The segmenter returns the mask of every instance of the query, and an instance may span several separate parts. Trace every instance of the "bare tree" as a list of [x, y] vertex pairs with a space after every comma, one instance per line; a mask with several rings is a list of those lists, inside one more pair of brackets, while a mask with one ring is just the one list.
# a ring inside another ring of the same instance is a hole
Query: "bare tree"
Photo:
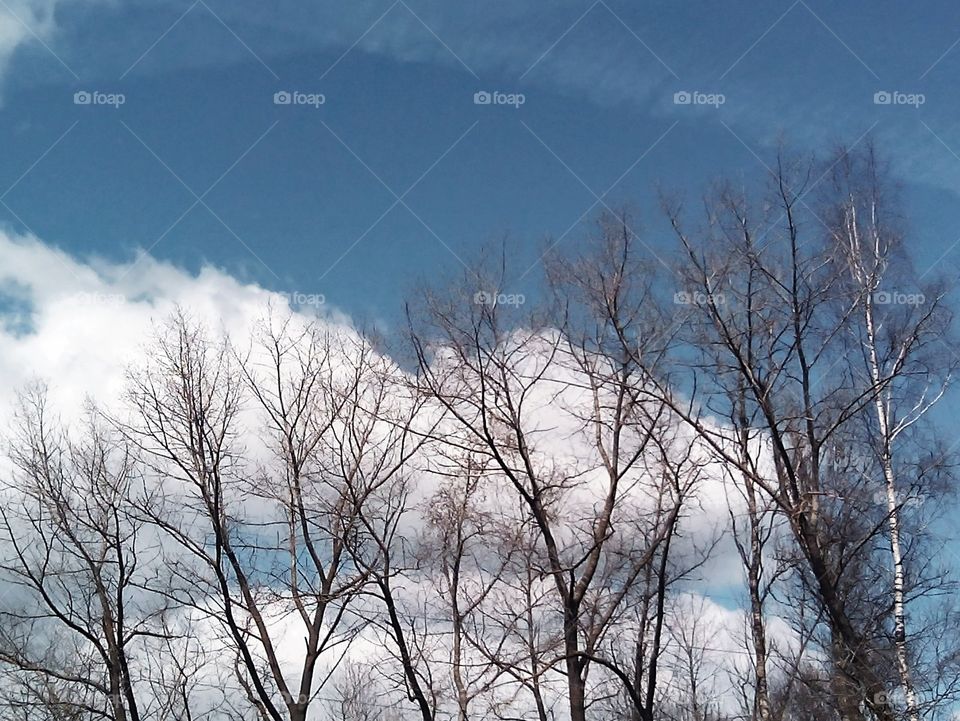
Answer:
[[[148, 368], [130, 374], [130, 418], [117, 421], [127, 438], [143, 452], [161, 495], [141, 507], [141, 513], [164, 534], [171, 548], [168, 561], [179, 583], [167, 592], [176, 603], [208, 618], [224, 632], [223, 642], [237, 655], [238, 682], [263, 719], [303, 721], [312, 702], [364, 622], [347, 610], [367, 578], [351, 564], [348, 549], [357, 530], [356, 497], [338, 465], [330, 463], [330, 453], [339, 448], [343, 430], [356, 422], [356, 408], [349, 403], [363, 383], [368, 349], [364, 341], [344, 331], [341, 336], [304, 320], [266, 320], [249, 352], [241, 359], [225, 340], [211, 341], [203, 329], [181, 314], [157, 338]], [[298, 624], [305, 637], [292, 679], [280, 645], [288, 623]], [[251, 413], [264, 432], [247, 441], [262, 443], [262, 459], [249, 456], [240, 441], [242, 413]], [[255, 412], [244, 401], [253, 398]]]
[[[4, 669], [3, 700], [10, 713], [21, 711], [31, 718], [140, 720], [200, 718], [200, 711], [191, 701], [198, 660], [195, 648], [186, 648], [179, 665], [167, 663], [174, 658], [166, 653], [180, 638], [167, 621], [171, 605], [148, 589], [163, 573], [157, 562], [158, 540], [132, 511], [134, 501], [146, 497], [138, 465], [128, 446], [102, 426], [93, 409], [75, 440], [50, 411], [45, 387], [37, 385], [21, 394], [9, 456], [16, 472], [4, 482], [5, 502], [0, 512], [3, 553], [0, 575], [6, 591], [0, 613], [0, 668]], [[151, 673], [149, 652], [159, 652], [165, 666], [162, 678]]]
[[[664, 202], [680, 250], [674, 265], [644, 257], [629, 214], [604, 214], [576, 251], [546, 253], [539, 302], [504, 293], [509, 266], [480, 262], [450, 287], [428, 289], [408, 312], [409, 367], [382, 353], [376, 337], [345, 326], [270, 309], [248, 338], [230, 340], [177, 311], [128, 375], [123, 407], [94, 410], [78, 432], [53, 419], [42, 387], [23, 393], [0, 491], [0, 700], [5, 718], [50, 721], [307, 721], [324, 715], [349, 721], [390, 718], [679, 721], [918, 721], [947, 713], [960, 697], [960, 642], [952, 576], [936, 553], [948, 543], [934, 522], [953, 485], [954, 454], [935, 416], [959, 361], [947, 344], [952, 324], [942, 287], [914, 277], [904, 248], [907, 237], [882, 165], [871, 149], [839, 152], [826, 162], [780, 158], [764, 191], [719, 184], [706, 195], [704, 219], [693, 226], [681, 202]], [[731, 565], [743, 574], [743, 648], [727, 659], [698, 592], [723, 532], [729, 531]]]
[[[804, 217], [816, 222], [803, 198], [812, 182], [812, 165], [781, 163], [772, 183], [775, 201], [756, 214], [744, 196], [724, 187], [708, 199], [707, 224], [696, 243], [684, 228], [679, 205], [667, 208], [686, 255], [685, 276], [696, 301], [684, 308], [696, 332], [689, 342], [699, 355], [693, 378], [702, 382], [698, 407], [671, 402], [726, 464], [751, 479], [788, 522], [797, 554], [792, 563], [800, 587], [811, 592], [821, 612], [807, 617], [814, 625], [825, 624], [829, 636], [823, 643], [834, 663], [830, 691], [841, 718], [863, 718], [864, 710], [877, 719], [893, 719], [894, 710], [888, 703], [889, 673], [887, 646], [882, 630], [890, 596], [878, 585], [876, 543], [890, 519], [879, 521], [863, 501], [874, 487], [868, 474], [849, 474], [830, 461], [832, 450], [857, 444], [858, 428], [890, 381], [891, 366], [880, 371], [881, 377], [864, 376], [846, 362], [859, 348], [849, 346], [853, 318], [862, 310], [863, 288], [850, 290], [848, 262], [829, 237], [805, 238]], [[769, 467], [761, 468], [733, 450], [729, 436], [762, 429], [762, 454], [769, 454]], [[729, 420], [722, 428], [706, 420], [703, 410]], [[663, 397], [677, 397], [662, 386]], [[738, 402], [747, 412], [736, 411]]]
[[[552, 579], [556, 611], [562, 615], [562, 664], [571, 719], [581, 721], [586, 717], [588, 672], [594, 663], [629, 684], [629, 676], [601, 653], [601, 645], [641, 577], [673, 534], [682, 505], [696, 479], [697, 464], [686, 445], [679, 449], [665, 403], [641, 399], [649, 365], [659, 351], [652, 342], [643, 363], [620, 347], [620, 336], [642, 337], [644, 316], [638, 313], [644, 298], [643, 289], [632, 287], [628, 268], [603, 265], [629, 256], [633, 237], [616, 225], [614, 235], [604, 234], [596, 255], [577, 266], [554, 264], [551, 269], [552, 286], [559, 301], [556, 312], [525, 330], [513, 332], [503, 326], [503, 310], [494, 303], [484, 303], [482, 275], [466, 278], [462, 286], [445, 295], [427, 294], [423, 326], [414, 328], [413, 339], [425, 387], [456, 423], [460, 436], [445, 435], [444, 443], [477, 446], [520, 502], [537, 534], [536, 543], [542, 550], [543, 574]], [[654, 649], [646, 699], [630, 683], [631, 699], [644, 718], [650, 717], [655, 688], [657, 653]]]
[[[911, 721], [920, 719], [920, 701], [912, 678], [907, 626], [907, 573], [904, 556], [904, 506], [939, 494], [933, 482], [924, 488], [923, 479], [930, 480], [929, 459], [914, 459], [908, 435], [925, 420], [933, 407], [944, 397], [957, 363], [956, 355], [942, 343], [949, 330], [950, 317], [943, 307], [943, 291], [932, 285], [916, 285], [910, 275], [910, 261], [902, 252], [902, 235], [891, 207], [889, 184], [872, 145], [859, 154], [841, 150], [832, 165], [832, 203], [828, 206], [832, 237], [848, 267], [857, 307], [851, 326], [851, 362], [865, 377], [865, 385], [872, 389], [871, 416], [865, 421], [869, 445], [882, 477], [882, 493], [890, 551], [893, 639], [897, 670], [905, 704], [905, 716]], [[914, 588], [925, 584], [913, 579]]]
[[752, 473], [734, 475], [732, 486], [740, 501], [730, 501], [729, 508], [731, 535], [746, 576], [749, 623], [748, 639], [752, 656], [751, 661], [752, 679], [746, 681], [753, 689], [748, 706], [749, 717], [754, 721], [771, 721], [778, 716], [770, 703], [770, 647], [766, 627], [768, 600], [777, 579], [787, 571], [769, 551], [771, 538], [777, 528], [776, 507], [753, 480], [759, 472], [756, 466], [757, 445], [749, 436], [743, 424], [738, 438], [740, 459], [752, 468]]
[[404, 583], [412, 573], [415, 577], [419, 564], [415, 550], [417, 474], [425, 470], [420, 452], [434, 431], [440, 418], [422, 413], [426, 400], [417, 387], [391, 361], [373, 356], [372, 347], [353, 364], [357, 381], [346, 396], [347, 414], [343, 423], [337, 423], [329, 455], [332, 460], [328, 471], [342, 482], [356, 515], [355, 530], [347, 547], [352, 563], [369, 580], [363, 592], [367, 603], [357, 612], [379, 631], [399, 669], [398, 674], [383, 672], [389, 679], [396, 680], [425, 721], [435, 719], [439, 702], [432, 670], [423, 647], [427, 637], [434, 636], [429, 619], [413, 609], [418, 608], [405, 593]]
[[718, 636], [718, 629], [711, 627], [708, 619], [705, 615], [705, 603], [701, 598], [698, 602], [691, 602], [685, 610], [691, 614], [688, 619], [671, 625], [669, 629], [670, 641], [669, 652], [672, 657], [671, 666], [673, 670], [671, 685], [673, 689], [671, 708], [664, 716], [679, 721], [716, 721], [722, 717], [719, 708], [728, 691], [722, 686], [722, 676], [715, 662], [707, 657], [711, 654], [715, 655], [717, 650], [714, 645]]
[[[838, 699], [864, 698], [879, 718], [890, 718], [885, 705], [878, 701], [886, 682], [876, 671], [875, 647], [866, 636], [870, 631], [857, 627], [845, 592], [850, 566], [837, 553], [843, 545], [831, 541], [840, 521], [830, 504], [822, 464], [823, 449], [868, 402], [864, 393], [848, 392], [851, 386], [841, 374], [828, 374], [838, 355], [832, 340], [841, 333], [845, 315], [841, 309], [834, 325], [827, 324], [839, 302], [838, 280], [823, 255], [801, 244], [797, 213], [801, 190], [791, 189], [794, 178], [784, 169], [775, 180], [775, 191], [786, 227], [785, 237], [762, 243], [763, 219], [753, 220], [746, 201], [724, 190], [714, 202], [707, 237], [698, 247], [682, 229], [678, 212], [671, 211], [672, 220], [689, 259], [687, 279], [700, 302], [690, 308], [704, 320], [705, 341], [696, 341], [704, 359], [713, 365], [710, 383], [720, 390], [704, 400], [707, 409], [717, 408], [727, 419], [734, 415], [724, 411], [740, 383], [748, 389], [750, 406], [745, 418], [733, 418], [741, 432], [761, 426], [771, 445], [775, 474], [758, 473], [729, 449], [728, 430], [714, 428], [691, 413], [687, 417], [716, 451], [775, 499], [787, 518], [805, 565], [799, 566], [804, 583], [810, 583], [824, 606], [831, 629]], [[844, 701], [846, 715], [858, 718], [857, 703]]]
[[369, 665], [356, 662], [342, 664], [333, 685], [336, 696], [329, 701], [330, 717], [342, 721], [400, 721], [403, 717], [401, 711], [390, 704], [384, 702], [382, 689], [377, 675]]
[[494, 673], [490, 682], [493, 692], [489, 708], [493, 718], [512, 719], [532, 707], [538, 721], [547, 721], [553, 717], [559, 695], [551, 678], [554, 659], [561, 655], [562, 627], [550, 605], [550, 581], [544, 577], [542, 551], [538, 548], [536, 528], [509, 502], [497, 517], [495, 529], [504, 564], [500, 575], [484, 589], [486, 602], [478, 604], [469, 620], [467, 638], [479, 657]]
[[496, 664], [488, 662], [473, 646], [478, 642], [484, 649], [485, 633], [471, 638], [471, 631], [478, 628], [476, 617], [512, 561], [516, 546], [513, 540], [516, 533], [500, 521], [484, 487], [484, 468], [471, 457], [456, 457], [449, 459], [449, 469], [441, 470], [442, 482], [424, 504], [424, 528], [420, 538], [417, 554], [435, 596], [424, 603], [425, 613], [431, 615], [446, 637], [440, 652], [448, 666], [452, 689], [445, 694], [454, 697], [458, 721], [467, 721], [471, 716], [471, 704], [479, 697], [489, 692], [498, 677]]

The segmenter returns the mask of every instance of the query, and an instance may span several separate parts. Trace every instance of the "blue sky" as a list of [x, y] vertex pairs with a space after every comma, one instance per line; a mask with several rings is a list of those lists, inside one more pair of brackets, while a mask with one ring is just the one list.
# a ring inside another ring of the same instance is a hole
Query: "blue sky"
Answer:
[[[82, 275], [92, 257], [112, 267], [144, 257], [109, 288], [179, 286], [169, 297], [200, 307], [207, 289], [236, 306], [253, 302], [222, 276], [193, 286], [162, 262], [196, 273], [212, 264], [234, 278], [287, 293], [318, 294], [353, 317], [397, 322], [404, 298], [418, 282], [456, 271], [488, 245], [505, 243], [512, 257], [509, 293], [534, 293], [540, 253], [547, 244], [575, 245], [599, 210], [629, 205], [651, 255], [669, 256], [676, 244], [658, 209], [657, 187], [680, 191], [693, 200], [718, 176], [762, 182], [782, 137], [799, 153], [862, 142], [872, 133], [904, 188], [911, 250], [920, 273], [960, 272], [960, 4], [944, 2], [785, 0], [746, 3], [592, 0], [449, 2], [438, 0], [376, 0], [360, 3], [210, 0], [0, 0], [0, 283], [10, 266], [44, 289]], [[147, 314], [128, 309], [119, 320], [102, 313], [79, 330], [66, 314], [0, 362], [5, 379], [37, 369], [82, 399], [91, 379], [112, 378], [116, 337], [147, 323]], [[1, 235], [29, 234], [82, 260], [64, 264], [46, 250], [12, 250]], [[733, 575], [710, 589], [717, 603], [736, 606]], [[524, 96], [522, 105], [475, 103], [482, 91]], [[276, 93], [323, 94], [324, 103], [276, 104]], [[678, 92], [723, 97], [722, 105], [675, 103]], [[123, 98], [123, 104], [77, 104], [78, 93]], [[48, 283], [24, 270], [34, 257], [50, 266]], [[10, 310], [9, 289], [0, 284], [0, 310]], [[878, 92], [906, 101], [877, 104]]]
[[[273, 289], [325, 295], [328, 302], [354, 315], [392, 318], [415, 281], [455, 270], [484, 244], [506, 241], [513, 254], [515, 291], [534, 283], [536, 261], [548, 237], [573, 245], [599, 209], [631, 204], [652, 253], [668, 253], [674, 245], [657, 210], [657, 184], [695, 196], [719, 174], [761, 180], [781, 135], [801, 152], [874, 135], [904, 185], [917, 266], [956, 273], [960, 180], [960, 97], [954, 88], [960, 65], [960, 8], [953, 3], [821, 2], [814, 0], [760, 3], [570, 1], [457, 3], [404, 0], [362, 3], [252, 3], [245, 0], [162, 1], [1, 0], [0, 5], [0, 138], [0, 224], [78, 255], [128, 261], [144, 251], [191, 270], [209, 263]], [[523, 105], [474, 104], [480, 91], [523, 94]], [[675, 104], [675, 92], [723, 94], [723, 105]], [[324, 103], [275, 105], [275, 92], [323, 95]], [[123, 95], [123, 105], [74, 103], [77, 92]], [[922, 104], [875, 104], [878, 91], [923, 97]]]

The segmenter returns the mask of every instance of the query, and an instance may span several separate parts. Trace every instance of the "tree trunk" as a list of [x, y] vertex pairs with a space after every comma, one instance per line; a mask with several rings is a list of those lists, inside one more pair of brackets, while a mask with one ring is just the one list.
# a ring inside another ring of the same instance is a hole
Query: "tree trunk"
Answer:
[[566, 660], [565, 664], [567, 673], [570, 716], [571, 721], [585, 721], [585, 683], [582, 677], [583, 663], [579, 655], [578, 623], [579, 609], [578, 604], [569, 602], [564, 605], [564, 641]]
[[750, 527], [750, 561], [748, 567], [748, 586], [751, 614], [751, 628], [754, 654], [755, 674], [754, 706], [753, 714], [756, 721], [771, 721], [767, 672], [767, 651], [762, 599], [761, 593], [762, 545], [760, 522], [758, 514], [756, 491], [752, 480], [746, 476], [745, 481]]
[[900, 534], [900, 512], [892, 454], [893, 433], [890, 427], [889, 409], [886, 404], [887, 392], [880, 393], [881, 373], [877, 354], [872, 295], [867, 294], [865, 301], [865, 315], [868, 337], [871, 380], [877, 391], [874, 401], [882, 446], [881, 457], [884, 478], [888, 520], [889, 538], [893, 571], [893, 609], [895, 633], [895, 652], [901, 685], [906, 701], [906, 718], [910, 721], [919, 721], [918, 699], [910, 675], [906, 634], [905, 605], [905, 581]]

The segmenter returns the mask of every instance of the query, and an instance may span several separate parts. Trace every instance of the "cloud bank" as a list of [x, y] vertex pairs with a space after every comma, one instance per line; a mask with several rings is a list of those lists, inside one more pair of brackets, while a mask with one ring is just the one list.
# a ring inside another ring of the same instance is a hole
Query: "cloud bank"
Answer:
[[[0, 372], [6, 381], [0, 393], [0, 426], [8, 427], [15, 390], [38, 378], [49, 382], [51, 403], [68, 422], [79, 417], [88, 394], [107, 407], [118, 403], [125, 383], [125, 367], [144, 361], [144, 346], [156, 327], [180, 307], [212, 330], [221, 331], [239, 340], [248, 336], [269, 307], [287, 304], [289, 297], [238, 280], [218, 268], [204, 267], [195, 275], [146, 255], [133, 262], [113, 262], [100, 258], [78, 259], [33, 237], [0, 233], [0, 257], [6, 259], [0, 271]], [[743, 614], [739, 609], [711, 600], [714, 577], [730, 583], [739, 570], [730, 549], [719, 549], [702, 585], [694, 583], [670, 613], [673, 628], [684, 629], [684, 619], [701, 618], [700, 628], [688, 629], [696, 643], [711, 648], [705, 663], [714, 667], [719, 680], [724, 669], [734, 670], [743, 659]], [[726, 522], [727, 504], [720, 480], [705, 481], [703, 494], [684, 523], [686, 540], [692, 544], [705, 542]], [[555, 429], [565, 404], [547, 396], [530, 401], [550, 428], [552, 441], [539, 449], [558, 459], [577, 456], [569, 444], [577, 442], [575, 429], [569, 429], [569, 440], [556, 445], [564, 435]], [[280, 652], [295, 667], [302, 639], [296, 619], [280, 613], [273, 621], [282, 640]], [[367, 661], [384, 656], [386, 638], [373, 628], [357, 640], [350, 657]], [[349, 320], [330, 309], [324, 315], [325, 322], [352, 334]], [[414, 596], [435, 593], [428, 578], [412, 579], [409, 593]], [[789, 641], [790, 632], [782, 621], [771, 619], [771, 636]], [[417, 494], [421, 503], [429, 496], [437, 479], [422, 477]], [[576, 402], [576, 383], [564, 393], [566, 403]], [[217, 635], [197, 623], [201, 639]], [[441, 643], [435, 651], [442, 660], [449, 652]], [[576, 501], [590, 508], [590, 497]], [[724, 693], [721, 680], [715, 692]], [[422, 519], [422, 506], [414, 516]]]

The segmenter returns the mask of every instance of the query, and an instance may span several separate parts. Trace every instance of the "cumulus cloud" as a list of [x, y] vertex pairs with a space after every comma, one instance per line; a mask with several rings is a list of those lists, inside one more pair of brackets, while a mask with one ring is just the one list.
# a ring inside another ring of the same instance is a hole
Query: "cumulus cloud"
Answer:
[[[51, 403], [68, 420], [79, 418], [88, 397], [108, 407], [117, 405], [123, 390], [125, 368], [142, 360], [144, 349], [158, 326], [180, 307], [211, 330], [241, 340], [249, 336], [270, 305], [282, 308], [291, 298], [239, 280], [224, 271], [207, 265], [195, 274], [147, 255], [130, 262], [115, 262], [100, 258], [81, 260], [30, 235], [18, 236], [0, 232], [0, 332], [0, 373], [6, 381], [0, 391], [0, 418], [5, 426], [16, 390], [37, 379], [48, 383]], [[550, 370], [561, 375], [537, 386], [527, 406], [536, 417], [528, 422], [544, 430], [541, 452], [544, 462], [572, 463], [597, 475], [596, 451], [583, 436], [577, 414], [568, 411], [582, 401], [582, 385], [559, 370]], [[722, 473], [714, 468], [697, 499], [697, 509], [683, 524], [694, 539], [705, 543], [725, 521], [728, 498]], [[735, 554], [724, 553], [716, 561], [719, 578], [736, 576]], [[348, 332], [350, 319], [330, 308], [324, 316], [330, 323]], [[566, 385], [566, 390], [557, 397], [557, 385]]]
[[[117, 262], [101, 258], [78, 259], [33, 237], [0, 233], [0, 367], [5, 382], [0, 392], [0, 426], [8, 426], [15, 389], [39, 378], [48, 382], [51, 403], [67, 422], [79, 418], [88, 395], [107, 406], [118, 406], [125, 380], [125, 367], [145, 363], [144, 347], [157, 327], [179, 307], [209, 328], [240, 340], [248, 337], [269, 307], [287, 304], [289, 297], [240, 280], [210, 265], [194, 274], [145, 254], [136, 261]], [[541, 429], [546, 440], [535, 449], [545, 463], [572, 463], [582, 472], [595, 476], [596, 452], [584, 436], [575, 411], [584, 385], [561, 369], [550, 369], [554, 375], [529, 394], [530, 425]], [[708, 598], [716, 585], [709, 578], [680, 599], [673, 617], [678, 630], [687, 618], [704, 618], [702, 645], [711, 645], [717, 671], [743, 650], [743, 614], [741, 609], [724, 607]], [[685, 544], [705, 546], [726, 520], [728, 499], [719, 470], [705, 481], [695, 507], [682, 523]], [[280, 654], [296, 670], [302, 634], [297, 618], [281, 611], [269, 622], [276, 629]], [[350, 656], [361, 660], [384, 656], [386, 638], [373, 627], [360, 637]], [[439, 482], [428, 473], [421, 473], [408, 531], [416, 535], [424, 503]], [[718, 549], [709, 577], [736, 577], [737, 561], [731, 549]], [[589, 509], [604, 488], [601, 477], [572, 494], [566, 503]], [[347, 318], [331, 310], [322, 317], [329, 326], [357, 338]], [[408, 591], [414, 596], [431, 593], [430, 578], [413, 576]], [[199, 622], [195, 629], [205, 646], [213, 643], [216, 633]], [[566, 536], [574, 533], [581, 514], [571, 509]], [[263, 500], [247, 500], [243, 512], [256, 515]], [[787, 638], [790, 630], [774, 619], [774, 636]], [[258, 454], [252, 462], [269, 464], [269, 454]], [[436, 652], [443, 657], [448, 651], [440, 641]], [[527, 360], [537, 372], [535, 352]], [[423, 468], [431, 466], [430, 458], [424, 458]]]
[[[0, 231], [0, 256], [5, 260], [0, 268], [0, 372], [6, 381], [0, 393], [0, 403], [8, 407], [15, 389], [36, 378], [50, 382], [52, 399], [67, 415], [76, 416], [88, 394], [107, 404], [119, 398], [125, 366], [137, 358], [157, 322], [166, 319], [178, 305], [212, 329], [241, 337], [263, 313], [269, 302], [285, 305], [290, 297], [236, 279], [221, 270], [206, 265], [195, 275], [146, 255], [135, 261], [117, 263], [98, 258], [80, 260], [31, 236], [16, 236]], [[346, 323], [344, 316], [333, 314], [337, 322]]]

